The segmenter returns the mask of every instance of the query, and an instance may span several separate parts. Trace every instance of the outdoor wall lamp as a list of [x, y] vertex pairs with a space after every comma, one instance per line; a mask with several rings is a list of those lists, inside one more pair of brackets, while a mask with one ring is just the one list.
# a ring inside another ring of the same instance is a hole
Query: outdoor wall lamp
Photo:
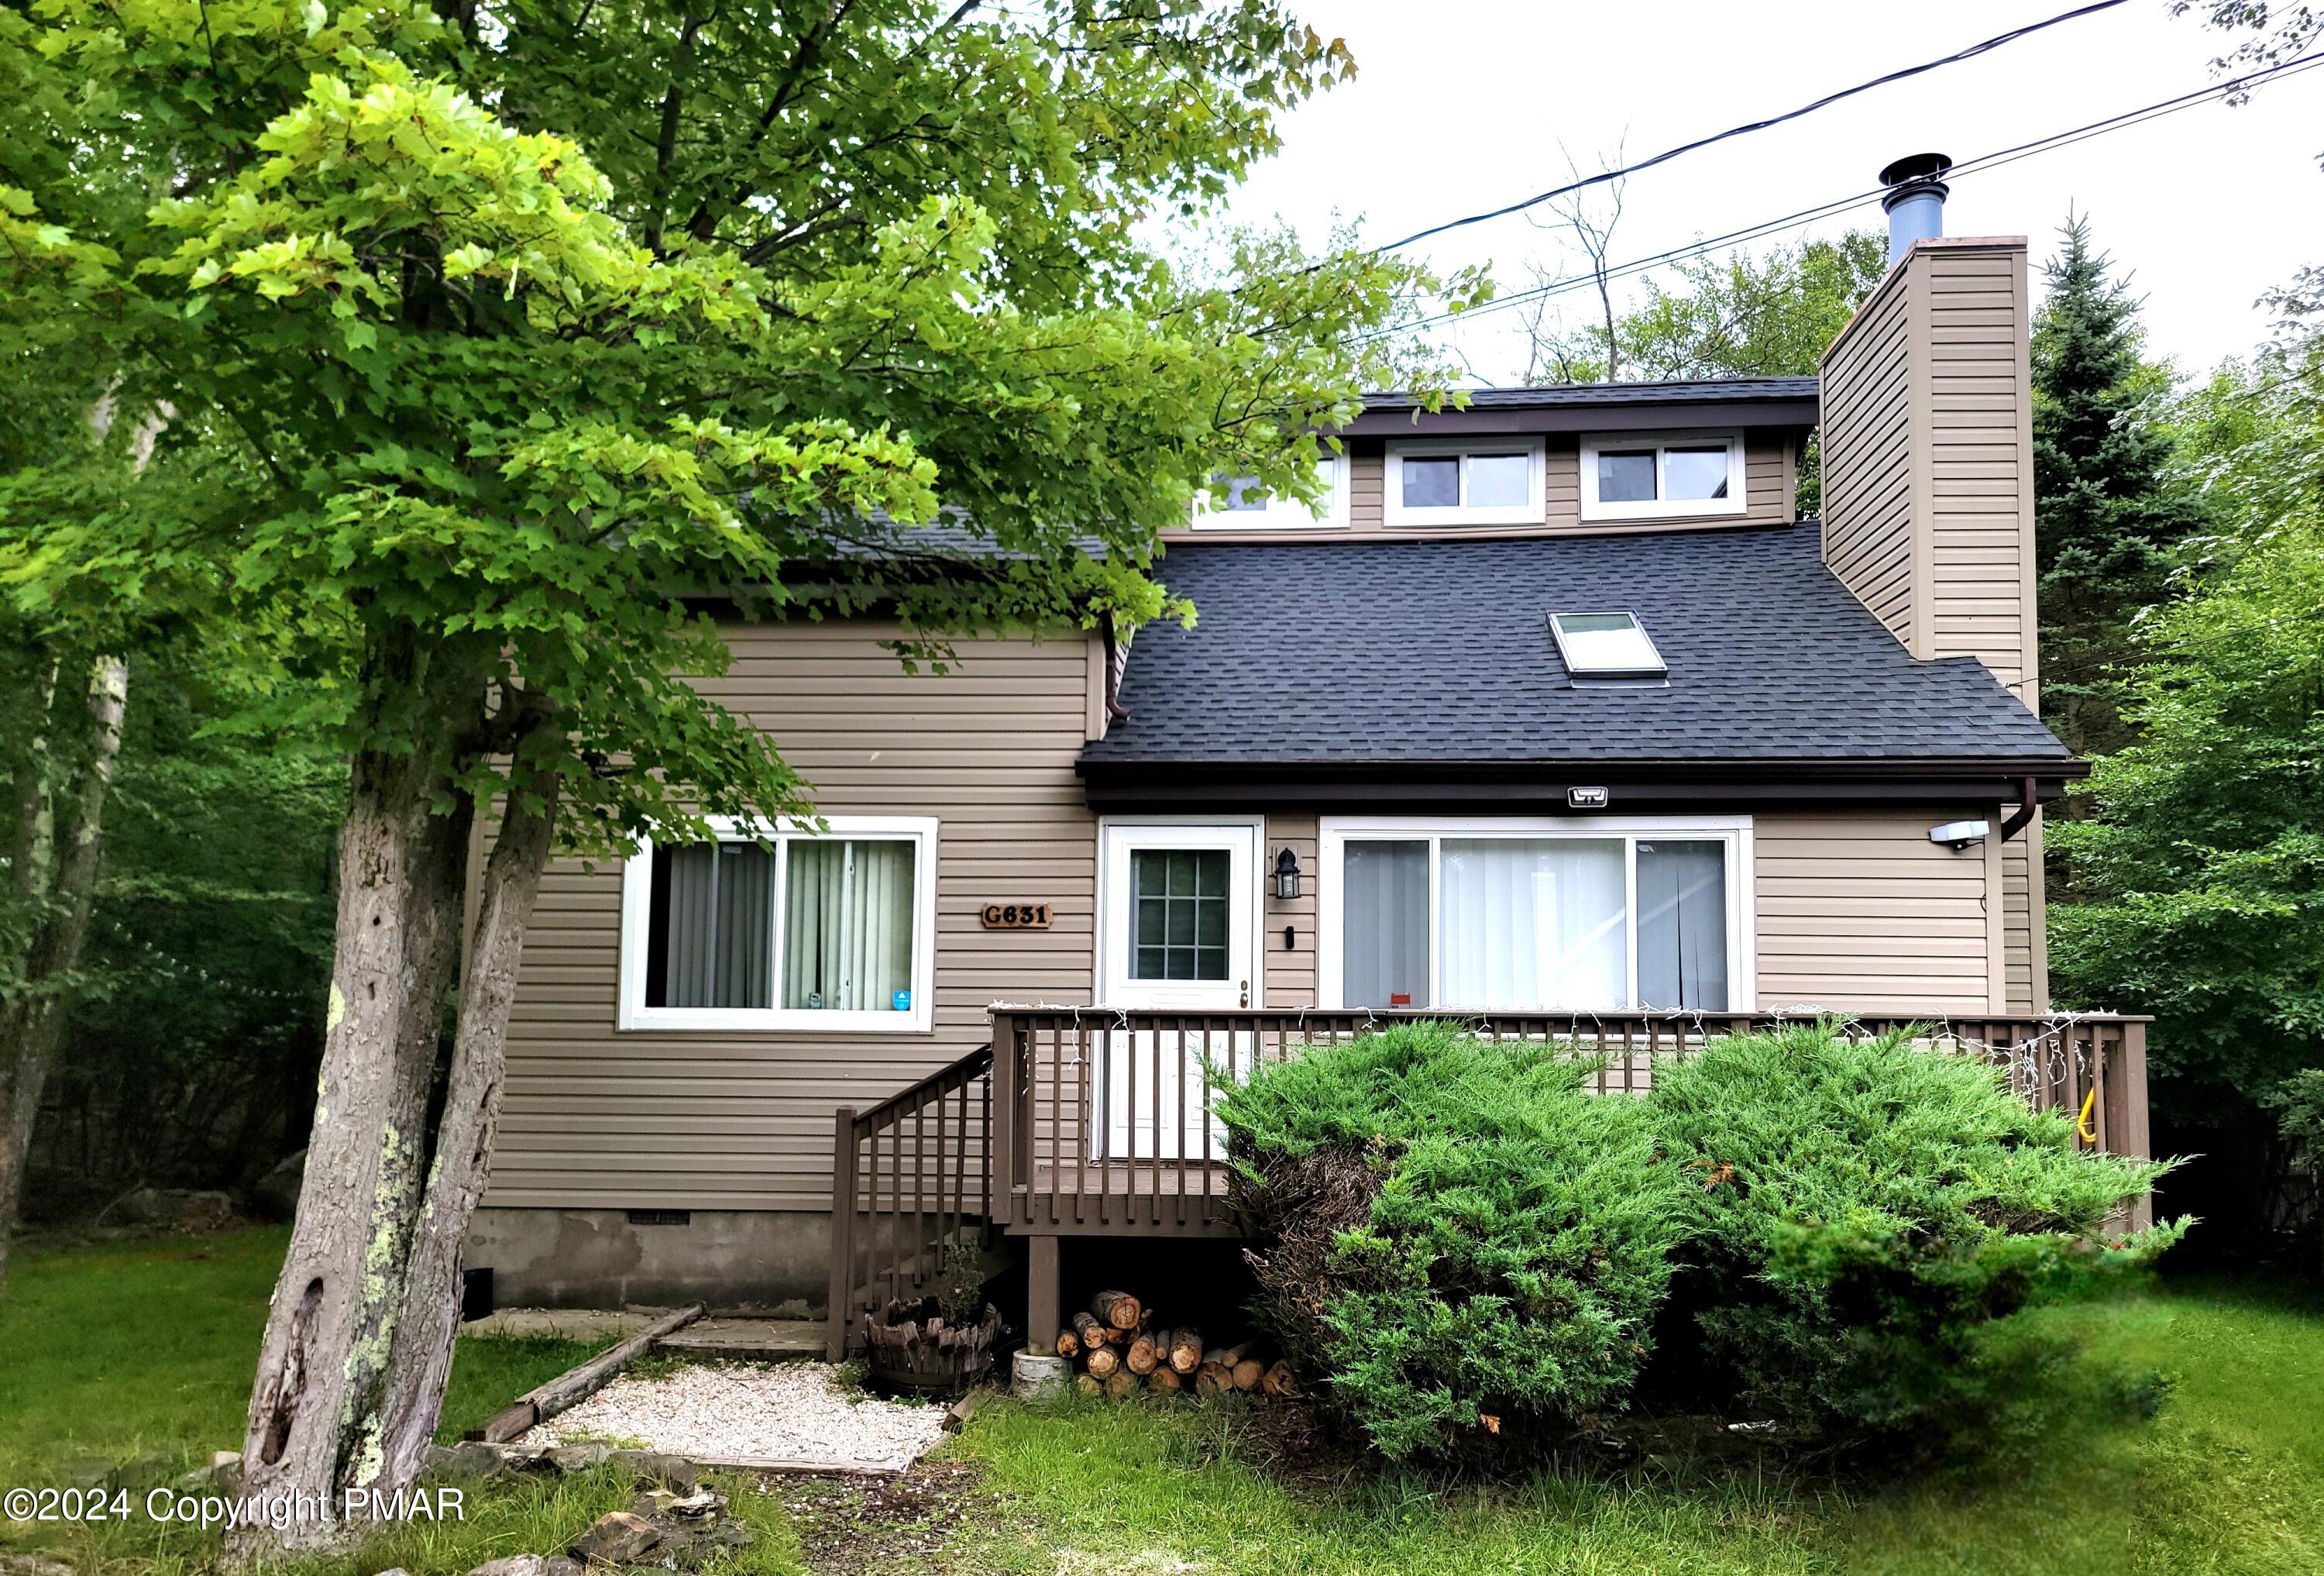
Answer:
[[1274, 869], [1275, 897], [1283, 900], [1294, 900], [1300, 897], [1301, 870], [1294, 852], [1286, 846], [1279, 852]]
[[1930, 841], [1948, 847], [1956, 852], [1960, 852], [1985, 839], [1989, 834], [1989, 824], [1983, 819], [1949, 823], [1932, 827], [1929, 831]]

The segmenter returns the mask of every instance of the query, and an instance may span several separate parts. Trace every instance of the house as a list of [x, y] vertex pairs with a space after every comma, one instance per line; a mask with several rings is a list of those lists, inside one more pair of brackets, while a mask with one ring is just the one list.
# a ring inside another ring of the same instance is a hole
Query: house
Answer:
[[[497, 1153], [468, 1254], [522, 1301], [857, 1302], [964, 1227], [1027, 1237], [1036, 1337], [1055, 1320], [1060, 1239], [1112, 1232], [1220, 1233], [1219, 1134], [1203, 1109], [1203, 1066], [1277, 1055], [1394, 1010], [1480, 1013], [1500, 1031], [1576, 1036], [1611, 1056], [1602, 1086], [1637, 1087], [1656, 1052], [1782, 1011], [1926, 1022], [2011, 1055], [2035, 1096], [2076, 1109], [2098, 1142], [2144, 1152], [2142, 1023], [2046, 1020], [2041, 810], [2085, 770], [2037, 720], [2025, 243], [1933, 235], [1926, 173], [1902, 180], [1895, 265], [1811, 377], [1489, 391], [1434, 415], [1382, 395], [1342, 434], [1320, 514], [1228, 487], [1168, 544], [1165, 577], [1200, 609], [1194, 629], [1149, 628], [1118, 653], [1098, 637], [970, 641], [949, 675], [904, 673], [874, 622], [733, 627], [734, 666], [711, 690], [772, 734], [816, 792], [829, 826], [552, 869], [523, 957]], [[1801, 519], [1794, 503], [1811, 432], [1820, 433], [1821, 516]]]

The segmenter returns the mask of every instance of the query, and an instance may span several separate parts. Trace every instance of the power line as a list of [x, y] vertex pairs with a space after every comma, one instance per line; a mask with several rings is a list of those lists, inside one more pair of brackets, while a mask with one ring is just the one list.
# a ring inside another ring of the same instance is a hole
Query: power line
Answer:
[[2125, 0], [2097, 0], [2090, 4], [2011, 31], [1932, 60], [1898, 69], [1824, 96], [1793, 110], [1702, 137], [1618, 169], [1600, 172], [1498, 208], [1439, 224], [1373, 249], [1379, 252], [1391, 252], [1424, 239], [1522, 211], [1548, 200], [1651, 168], [1719, 142], [1777, 126], [1871, 89], [1967, 60], [2045, 29], [2115, 7]]
[[[2251, 73], [2078, 127], [1966, 160], [1945, 173], [1948, 180], [1985, 172], [2023, 159], [2174, 114], [2200, 103], [2324, 64], [2324, 51], [2318, 51]], [[1628, 261], [1604, 271], [1606, 279], [1624, 278], [1724, 246], [1734, 245], [1804, 226], [1873, 202], [1886, 192], [1879, 187], [1646, 257]], [[1397, 327], [1360, 336], [1364, 340], [1418, 330], [1457, 319], [1463, 322], [1531, 300], [1596, 285], [1599, 275], [1594, 272], [1570, 276], [1497, 299], [1471, 310], [1441, 312]]]

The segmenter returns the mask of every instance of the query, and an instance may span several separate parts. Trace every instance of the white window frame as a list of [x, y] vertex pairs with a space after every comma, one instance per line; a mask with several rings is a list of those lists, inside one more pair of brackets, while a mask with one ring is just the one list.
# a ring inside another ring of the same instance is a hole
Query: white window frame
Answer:
[[[1541, 437], [1497, 438], [1480, 435], [1456, 438], [1391, 439], [1387, 447], [1383, 522], [1389, 527], [1422, 527], [1452, 525], [1542, 525], [1546, 521], [1545, 445]], [[1505, 456], [1522, 454], [1528, 459], [1527, 500], [1521, 505], [1406, 507], [1403, 502], [1402, 469], [1405, 457], [1438, 458], [1452, 456], [1462, 458], [1462, 497], [1468, 497], [1468, 458], [1481, 456]]]
[[913, 842], [914, 846], [912, 1006], [908, 1011], [766, 1008], [677, 1008], [646, 1006], [653, 846], [647, 842], [623, 863], [617, 1024], [619, 1030], [672, 1031], [866, 1033], [926, 1033], [933, 1031], [938, 819], [932, 817], [835, 815], [823, 817], [821, 826], [806, 820], [715, 816], [705, 818], [721, 841], [759, 838], [773, 843], [775, 856], [770, 974], [773, 999], [780, 1000], [789, 845], [796, 840], [817, 836]]
[[[1347, 843], [1369, 838], [1429, 842], [1428, 942], [1431, 1004], [1427, 1009], [1456, 1014], [1486, 1009], [1443, 1000], [1441, 843], [1445, 838], [1621, 840], [1625, 844], [1626, 998], [1632, 1004], [1637, 1000], [1637, 843], [1662, 838], [1726, 843], [1729, 1004], [1724, 1013], [1756, 1010], [1756, 952], [1754, 839], [1752, 817], [1746, 816], [1693, 816], [1441, 817], [1323, 817], [1319, 826], [1319, 893], [1316, 921], [1318, 1000], [1323, 1009], [1344, 1009], [1344, 854]], [[1609, 1006], [1593, 1010], [1622, 1013], [1637, 1008]]]
[[[1250, 960], [1250, 998], [1252, 1007], [1265, 1004], [1267, 844], [1264, 816], [1117, 816], [1100, 818], [1097, 908], [1097, 993], [1100, 1005], [1120, 1006], [1123, 989], [1116, 982], [1128, 982], [1128, 953], [1131, 926], [1128, 905], [1131, 889], [1130, 857], [1137, 846], [1204, 847], [1222, 831], [1250, 832], [1253, 854], [1246, 900]], [[1117, 834], [1135, 831], [1135, 839]]]
[[[1748, 481], [1743, 438], [1739, 431], [1664, 431], [1587, 434], [1581, 442], [1581, 516], [1585, 521], [1648, 519], [1680, 519], [1741, 514], [1748, 511]], [[1668, 449], [1706, 447], [1723, 443], [1728, 452], [1729, 497], [1721, 500], [1670, 500], [1665, 482]], [[1655, 451], [1656, 498], [1646, 501], [1601, 502], [1599, 497], [1599, 453], [1604, 449], [1633, 449], [1652, 448]]]
[[1290, 497], [1271, 496], [1261, 509], [1236, 511], [1213, 507], [1208, 490], [1198, 492], [1194, 501], [1192, 524], [1195, 529], [1213, 530], [1344, 529], [1350, 522], [1351, 475], [1349, 458], [1344, 451], [1334, 452], [1327, 447], [1318, 453], [1317, 465], [1319, 472], [1328, 464], [1333, 472], [1320, 511]]

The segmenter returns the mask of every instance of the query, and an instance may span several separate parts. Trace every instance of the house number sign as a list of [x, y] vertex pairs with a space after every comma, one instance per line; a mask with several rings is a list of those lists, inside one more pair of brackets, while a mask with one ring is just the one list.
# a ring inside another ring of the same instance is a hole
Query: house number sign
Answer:
[[983, 929], [1047, 929], [1051, 924], [1051, 904], [987, 903], [980, 911]]

